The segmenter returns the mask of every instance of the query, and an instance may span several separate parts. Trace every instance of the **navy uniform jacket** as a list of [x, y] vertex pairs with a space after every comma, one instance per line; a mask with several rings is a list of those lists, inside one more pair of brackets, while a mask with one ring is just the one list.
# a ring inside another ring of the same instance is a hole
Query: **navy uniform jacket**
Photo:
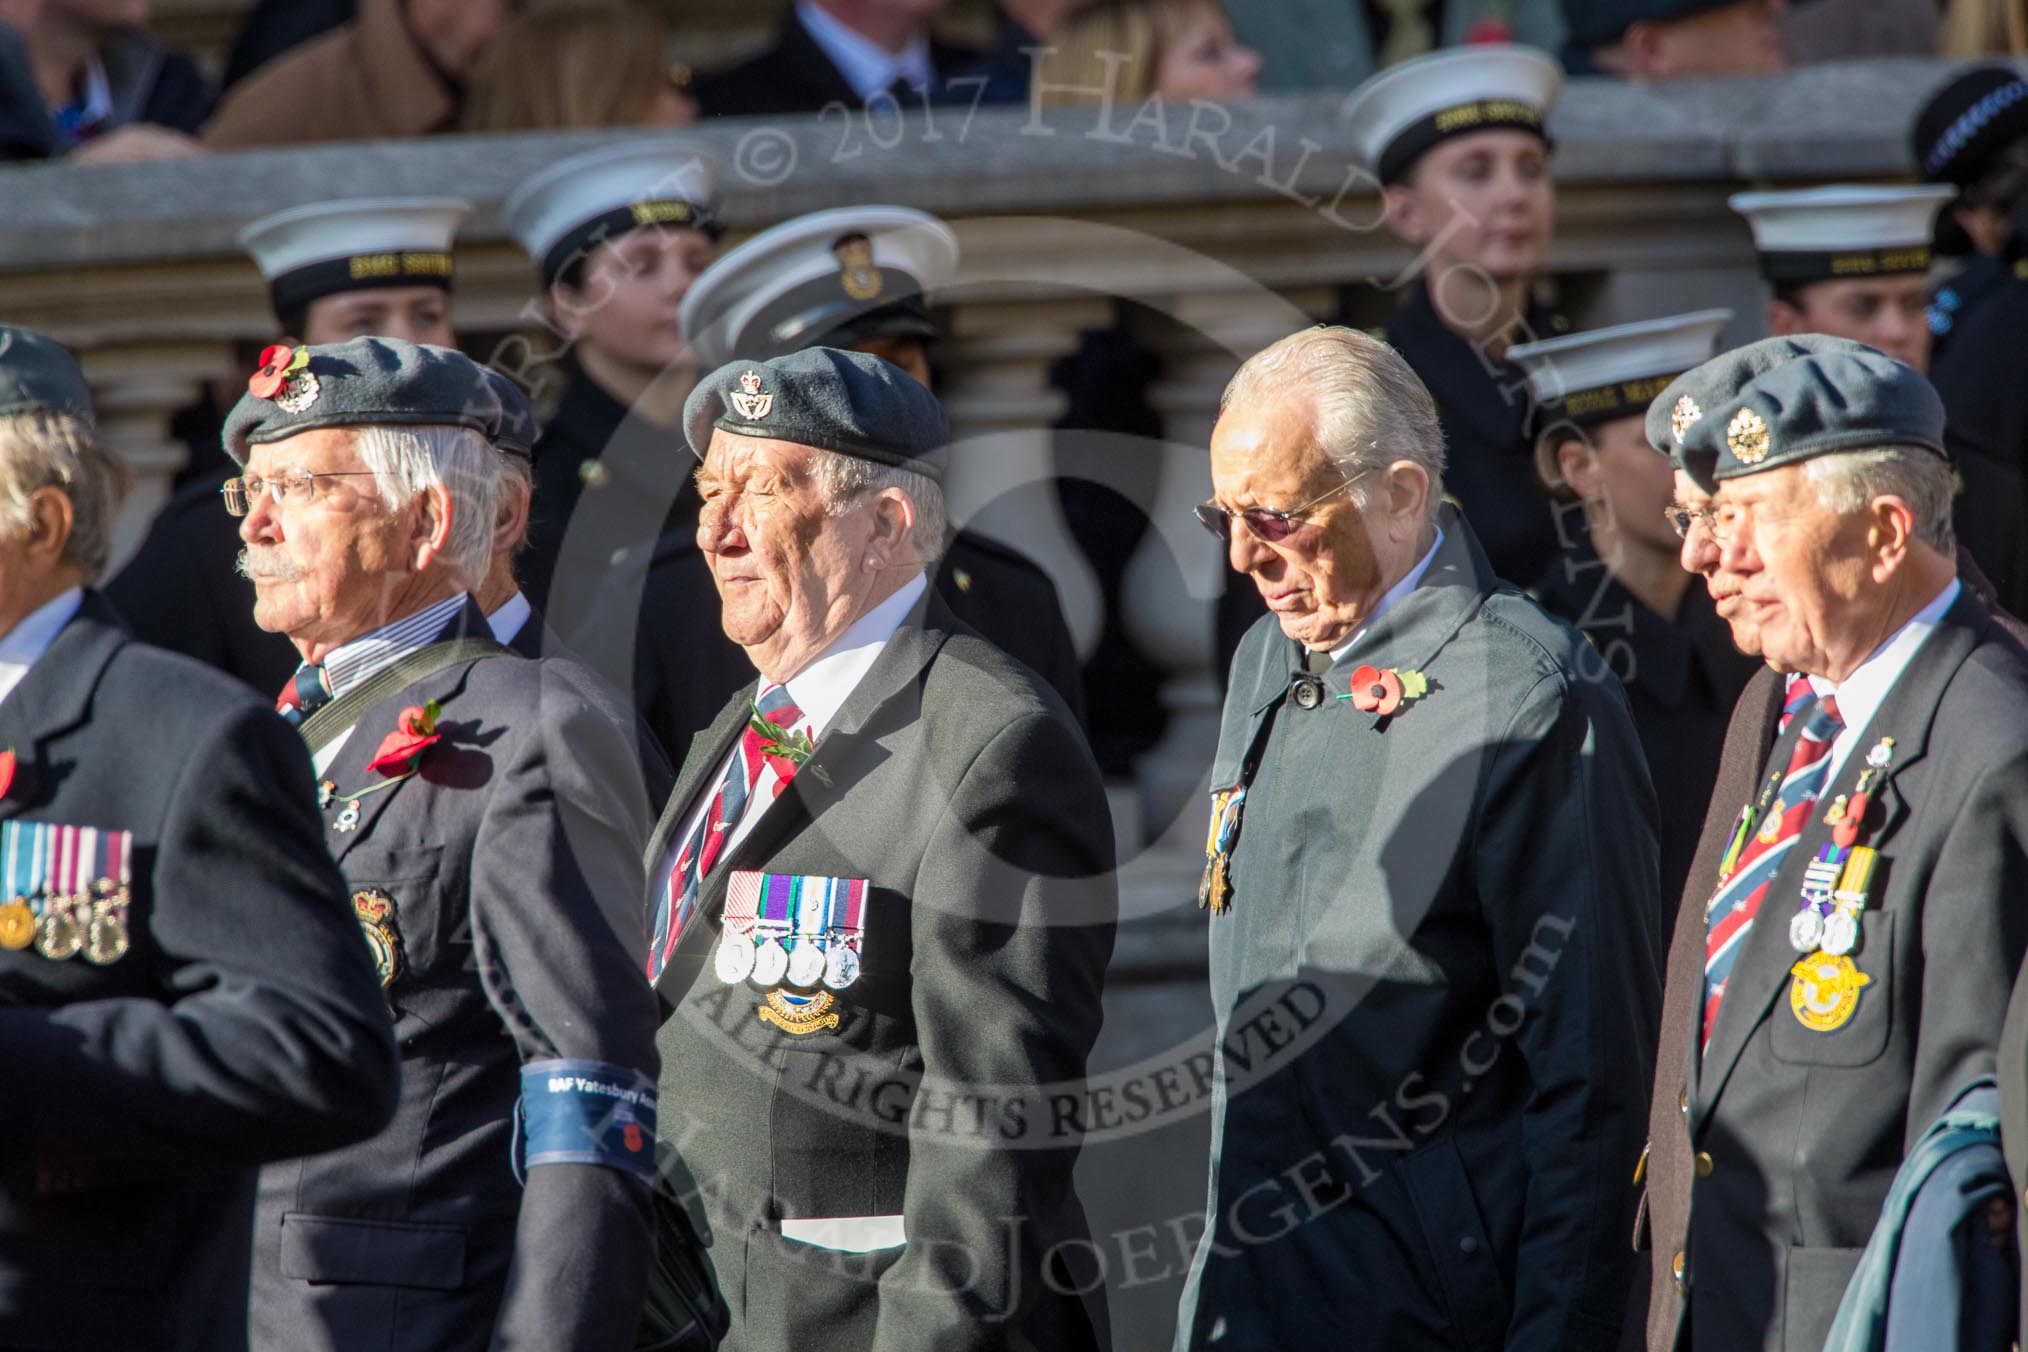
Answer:
[[1959, 541], [1991, 579], [2002, 607], [2016, 614], [2028, 614], [2028, 535], [2019, 528], [2028, 515], [2028, 389], [2017, 379], [2010, 357], [2028, 328], [2028, 281], [2008, 280], [1952, 325], [1950, 340], [1928, 373], [1948, 413], [1947, 437], [1952, 461], [1964, 485], [1952, 508]]
[[[430, 1352], [498, 1346], [625, 1350], [634, 1339], [652, 1245], [644, 1179], [599, 1163], [543, 1163], [515, 1180], [516, 1106], [524, 1064], [564, 1057], [606, 1064], [605, 1079], [655, 1075], [654, 1002], [639, 965], [645, 935], [639, 858], [646, 830], [630, 732], [559, 664], [503, 655], [452, 666], [367, 709], [323, 777], [343, 795], [383, 780], [365, 766], [403, 708], [438, 700], [444, 742], [426, 752], [419, 775], [362, 800], [356, 827], [341, 831], [342, 807], [326, 806], [327, 838], [377, 956], [402, 1055], [402, 1095], [392, 1126], [353, 1148], [267, 1168], [261, 1176], [252, 1305], [256, 1349]], [[461, 620], [466, 632], [486, 632], [474, 606]]]
[[[1468, 513], [1496, 576], [1522, 586], [1540, 575], [1561, 547], [1556, 508], [1537, 480], [1528, 421], [1531, 405], [1526, 374], [1509, 362], [1492, 361], [1443, 324], [1420, 282], [1387, 327], [1386, 337], [1428, 388], [1436, 403], [1447, 449], [1443, 488]], [[1530, 309], [1526, 333], [1517, 333], [1514, 342], [1554, 336], [1561, 327], [1548, 312]]]
[[[1697, 1055], [1701, 1000], [1686, 1000], [1663, 1038], [1685, 1047], [1689, 1076], [1679, 1120], [1697, 1164], [1687, 1181], [1688, 1240], [1682, 1254], [1688, 1319], [1661, 1333], [1675, 1345], [1731, 1351], [1820, 1347], [1904, 1154], [1971, 1080], [1994, 1073], [2004, 1005], [2028, 943], [2028, 915], [2017, 903], [2028, 887], [2028, 657], [1967, 587], [1910, 661], [1819, 802], [1852, 793], [1869, 751], [1886, 735], [1897, 739], [1867, 841], [1880, 852], [1853, 962], [1867, 979], [1847, 1020], [1829, 1032], [1812, 1031], [1794, 1012], [1788, 920], [1795, 912], [1805, 864], [1832, 833], [1819, 808], [1777, 873], [1737, 960], [1707, 1048]], [[1766, 761], [1785, 764], [1801, 727], [1793, 723]]]
[[[1101, 991], [1116, 915], [1113, 843], [1101, 780], [1072, 718], [1045, 684], [953, 619], [933, 591], [893, 636], [817, 741], [811, 758], [830, 783], [803, 769], [707, 875], [697, 908], [657, 985], [668, 1014], [661, 1035], [664, 1130], [698, 1187], [709, 1258], [732, 1312], [726, 1352], [1049, 1349], [1076, 1352], [1107, 1346], [1101, 1280], [1075, 1269], [1092, 1241], [1072, 1183], [1081, 1119], [1051, 1109], [1056, 1097], [1076, 1105], [1102, 1015]], [[834, 995], [837, 1024], [795, 1034], [760, 1019], [761, 992], [720, 982], [712, 961], [731, 875], [741, 870], [868, 880], [862, 975]], [[659, 882], [689, 811], [715, 779], [747, 717], [745, 690], [691, 746], [648, 858]], [[798, 1221], [898, 1217], [907, 1240], [855, 1254], [792, 1234]]]
[[135, 555], [105, 587], [105, 593], [134, 634], [145, 642], [193, 657], [234, 676], [273, 699], [299, 665], [299, 655], [285, 637], [262, 630], [253, 622], [253, 585], [235, 570], [240, 547], [239, 522], [225, 511], [216, 475], [182, 487], [160, 511]]
[[[1229, 909], [1209, 917], [1212, 1001], [1219, 1034], [1207, 1231], [1185, 1285], [1176, 1348], [1613, 1349], [1618, 1338], [1635, 1257], [1626, 1244], [1635, 1206], [1625, 1184], [1640, 1150], [1662, 951], [1651, 787], [1619, 682], [1594, 671], [1584, 639], [1492, 575], [1462, 516], [1445, 509], [1445, 538], [1418, 586], [1372, 624], [1321, 682], [1324, 696], [1307, 709], [1291, 693], [1297, 650], [1268, 616], [1249, 633], [1236, 656], [1211, 785], [1234, 787], [1261, 737], [1231, 862]], [[1361, 664], [1423, 672], [1429, 694], [1386, 719], [1338, 699]]]
[[1666, 618], [1649, 609], [1611, 575], [1583, 534], [1573, 541], [1538, 581], [1533, 593], [1547, 611], [1573, 625], [1593, 643], [1597, 663], [1620, 677], [1658, 796], [1658, 836], [1662, 898], [1679, 897], [1691, 867], [1699, 831], [1718, 773], [1725, 732], [1740, 692], [1762, 664], [1739, 653], [1703, 586], [1693, 577], [1674, 618]]
[[245, 1307], [256, 1165], [281, 1157], [340, 1148], [386, 1123], [398, 1085], [394, 1043], [369, 958], [316, 818], [303, 744], [266, 702], [200, 665], [131, 641], [102, 599], [88, 592], [83, 607], [0, 707], [0, 742], [19, 762], [0, 807], [0, 830], [45, 822], [133, 833], [129, 951], [108, 966], [0, 948], [0, 1334], [0, 1348], [114, 1352], [224, 1352], [247, 1347]]

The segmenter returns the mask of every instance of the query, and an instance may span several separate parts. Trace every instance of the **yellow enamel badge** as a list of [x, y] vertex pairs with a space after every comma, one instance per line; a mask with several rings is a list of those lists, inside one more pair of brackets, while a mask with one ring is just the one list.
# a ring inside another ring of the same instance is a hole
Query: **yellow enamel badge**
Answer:
[[390, 895], [379, 889], [365, 889], [353, 894], [352, 902], [364, 936], [373, 953], [381, 985], [386, 989], [402, 973], [404, 965], [402, 942], [394, 923], [395, 901]]
[[1820, 951], [1807, 955], [1793, 965], [1790, 1004], [1795, 1017], [1805, 1027], [1817, 1032], [1833, 1032], [1847, 1023], [1856, 1011], [1861, 989], [1870, 983], [1871, 978], [1859, 970], [1849, 956], [1827, 954]]
[[823, 989], [807, 995], [777, 989], [767, 992], [766, 1004], [757, 1007], [757, 1014], [762, 1021], [773, 1025], [785, 1032], [798, 1036], [838, 1027], [842, 1017], [831, 1009], [836, 1000], [830, 991]]

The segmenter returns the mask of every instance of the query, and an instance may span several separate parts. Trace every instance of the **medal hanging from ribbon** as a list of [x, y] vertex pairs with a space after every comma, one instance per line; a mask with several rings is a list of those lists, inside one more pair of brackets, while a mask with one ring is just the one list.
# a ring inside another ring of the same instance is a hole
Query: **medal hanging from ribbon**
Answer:
[[81, 953], [91, 963], [105, 966], [123, 957], [130, 947], [127, 915], [131, 900], [131, 833], [59, 824], [14, 821], [0, 824], [0, 878], [4, 878], [5, 901], [0, 903], [0, 948], [17, 952], [32, 946], [45, 958], [61, 962]]
[[822, 985], [841, 990], [859, 979], [867, 880], [807, 875], [786, 875], [737, 870], [730, 878], [714, 970], [725, 985], [750, 982], [765, 990], [782, 984], [810, 990]]
[[789, 959], [784, 942], [793, 931], [795, 912], [794, 880], [791, 876], [762, 874], [756, 924], [757, 942], [754, 967], [748, 979], [763, 989], [779, 986], [788, 975]]
[[1208, 906], [1214, 914], [1222, 914], [1229, 900], [1231, 889], [1229, 874], [1231, 852], [1237, 838], [1247, 790], [1245, 785], [1214, 792], [1205, 849], [1206, 861], [1198, 895], [1199, 908]]
[[1860, 921], [1877, 864], [1877, 851], [1858, 843], [1865, 835], [1873, 796], [1891, 766], [1894, 738], [1884, 737], [1867, 753], [1866, 764], [1852, 793], [1836, 797], [1822, 820], [1834, 828], [1832, 840], [1824, 842], [1805, 870], [1798, 911], [1789, 924], [1791, 945], [1799, 954], [1807, 955], [1819, 951], [1834, 957], [1844, 957], [1858, 950], [1861, 934]]

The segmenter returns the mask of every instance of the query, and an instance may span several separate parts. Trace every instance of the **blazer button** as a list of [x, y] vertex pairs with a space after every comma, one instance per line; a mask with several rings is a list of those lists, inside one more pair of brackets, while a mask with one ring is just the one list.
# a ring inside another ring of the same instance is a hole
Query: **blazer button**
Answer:
[[1459, 1250], [1468, 1255], [1476, 1252], [1479, 1246], [1476, 1237], [1467, 1235], [1460, 1238], [1459, 1243]]
[[1695, 1170], [1698, 1177], [1708, 1177], [1714, 1172], [1715, 1163], [1711, 1155], [1707, 1152], [1698, 1152], [1695, 1158]]
[[1677, 1251], [1673, 1257], [1671, 1263], [1671, 1270], [1675, 1281], [1680, 1291], [1687, 1293], [1687, 1282], [1685, 1278], [1685, 1254], [1681, 1251]]

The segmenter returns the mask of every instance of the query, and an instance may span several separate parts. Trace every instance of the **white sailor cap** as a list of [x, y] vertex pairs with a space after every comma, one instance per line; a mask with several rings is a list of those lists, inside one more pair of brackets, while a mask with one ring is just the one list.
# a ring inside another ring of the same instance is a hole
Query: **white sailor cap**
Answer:
[[1654, 398], [1674, 380], [1713, 357], [1721, 332], [1733, 315], [1728, 309], [1710, 309], [1555, 337], [1508, 348], [1507, 358], [1523, 368], [1529, 380], [1538, 477], [1554, 492], [1567, 491], [1553, 452], [1563, 438], [1546, 435], [1558, 429], [1589, 429], [1620, 418], [1645, 416]]
[[936, 337], [938, 332], [928, 313], [928, 296], [952, 284], [960, 251], [955, 233], [939, 218], [910, 208], [878, 205], [829, 209], [794, 218], [757, 235], [717, 260], [692, 284], [682, 304], [681, 321], [686, 340], [706, 368], [739, 358], [765, 360], [817, 344], [848, 348], [875, 336]]
[[1956, 194], [1948, 185], [1894, 186], [1839, 185], [1792, 191], [1740, 193], [1728, 198], [1730, 207], [1748, 219], [1765, 278], [1775, 284], [1800, 284], [1823, 280], [1926, 272], [1930, 264], [1930, 244], [1936, 212]]
[[503, 225], [539, 264], [544, 283], [554, 283], [570, 265], [593, 246], [634, 229], [651, 226], [697, 229], [717, 238], [723, 228], [715, 213], [716, 188], [723, 168], [715, 153], [691, 141], [660, 139], [635, 140], [568, 157], [530, 177], [509, 196], [502, 208]]
[[269, 287], [272, 307], [280, 315], [323, 297], [355, 289], [410, 286], [450, 287], [453, 273], [452, 240], [473, 205], [454, 198], [378, 198], [330, 201], [283, 210], [250, 223], [238, 236], [238, 242], [254, 259]]
[[1423, 153], [1447, 138], [1483, 130], [1508, 129], [1531, 132], [1547, 141], [1544, 123], [1561, 90], [1563, 74], [1560, 64], [1544, 51], [1517, 44], [1485, 44], [1440, 51], [1394, 65], [1355, 88], [1342, 105], [1339, 122], [1351, 133], [1355, 158], [1383, 184], [1395, 183]]

